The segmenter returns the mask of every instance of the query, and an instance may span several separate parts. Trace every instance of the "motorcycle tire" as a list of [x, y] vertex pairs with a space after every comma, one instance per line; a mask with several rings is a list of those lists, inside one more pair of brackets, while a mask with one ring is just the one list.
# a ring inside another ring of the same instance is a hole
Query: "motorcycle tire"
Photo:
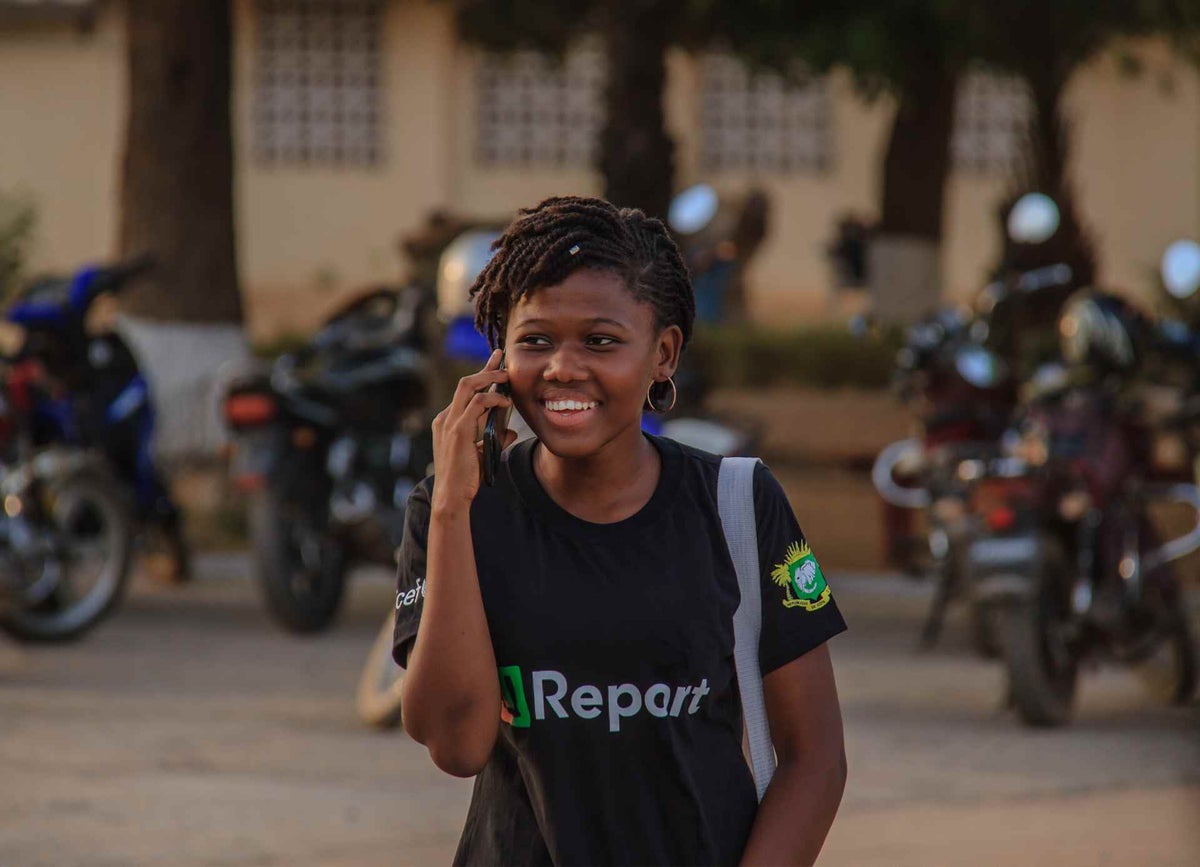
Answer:
[[1068, 560], [1058, 539], [1044, 537], [1042, 541], [1043, 555], [1039, 573], [1036, 577], [1031, 598], [1011, 601], [999, 609], [1003, 652], [1008, 669], [1010, 696], [1022, 721], [1028, 725], [1038, 727], [1058, 727], [1068, 722], [1072, 714], [1078, 676], [1078, 657], [1057, 633], [1069, 617], [1069, 601], [1066, 597]]
[[[50, 518], [67, 536], [67, 545], [74, 551], [84, 550], [89, 541], [99, 539], [104, 548], [102, 562], [93, 586], [78, 599], [70, 599], [56, 587], [40, 602], [29, 606], [7, 605], [0, 617], [0, 628], [21, 641], [34, 642], [65, 642], [80, 638], [113, 612], [125, 595], [131, 568], [133, 541], [133, 519], [126, 501], [119, 494], [119, 485], [115, 480], [99, 475], [88, 474], [69, 477], [51, 488]], [[55, 567], [69, 570], [78, 566], [78, 562], [48, 561], [46, 568]]]
[[[342, 546], [317, 527], [311, 518], [294, 514], [275, 487], [270, 485], [252, 499], [250, 511], [251, 538], [257, 561], [260, 584], [270, 615], [286, 630], [297, 633], [312, 633], [327, 629], [339, 612], [345, 587], [346, 555]], [[306, 544], [310, 546], [309, 559], [316, 559], [315, 568], [306, 569], [303, 560], [306, 553], [299, 549]]]
[[392, 655], [395, 615], [393, 611], [388, 615], [371, 648], [358, 683], [356, 695], [356, 709], [360, 718], [365, 724], [383, 730], [393, 729], [401, 723], [401, 693], [405, 670], [394, 661]]

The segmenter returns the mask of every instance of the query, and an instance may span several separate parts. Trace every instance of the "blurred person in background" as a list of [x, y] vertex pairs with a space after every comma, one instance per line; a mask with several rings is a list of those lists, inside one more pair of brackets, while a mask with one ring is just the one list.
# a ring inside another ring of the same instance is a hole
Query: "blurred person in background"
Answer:
[[[495, 244], [495, 255], [475, 283], [476, 323], [495, 350], [482, 371], [465, 377], [434, 424], [436, 481], [426, 478], [410, 496], [399, 562], [394, 656], [407, 670], [402, 703], [404, 727], [448, 774], [477, 777], [455, 864], [810, 864], [815, 861], [841, 801], [846, 775], [841, 715], [827, 641], [846, 626], [777, 479], [760, 463], [753, 474], [763, 620], [758, 650], [771, 737], [780, 763], [760, 805], [742, 747], [743, 717], [735, 668], [733, 616], [741, 595], [717, 509], [718, 458], [641, 430], [642, 412], [670, 409], [677, 367], [692, 330], [696, 298], [678, 249], [660, 221], [599, 199], [553, 198], [520, 213]], [[481, 484], [480, 430], [490, 413], [516, 407], [535, 435], [506, 449], [491, 485]]]

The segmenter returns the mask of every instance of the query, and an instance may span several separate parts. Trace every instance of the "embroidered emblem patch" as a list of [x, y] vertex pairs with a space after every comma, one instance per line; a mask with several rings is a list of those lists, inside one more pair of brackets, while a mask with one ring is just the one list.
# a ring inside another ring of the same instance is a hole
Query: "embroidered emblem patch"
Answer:
[[781, 603], [786, 607], [801, 607], [808, 611], [815, 611], [825, 606], [831, 598], [831, 593], [817, 561], [806, 542], [794, 543], [787, 549], [784, 562], [775, 566], [771, 574], [772, 581], [785, 589], [785, 597]]

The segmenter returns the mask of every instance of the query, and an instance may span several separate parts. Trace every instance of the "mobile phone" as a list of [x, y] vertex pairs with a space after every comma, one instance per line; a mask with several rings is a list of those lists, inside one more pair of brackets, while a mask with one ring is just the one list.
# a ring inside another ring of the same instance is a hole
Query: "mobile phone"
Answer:
[[[495, 407], [489, 410], [483, 433], [483, 455], [482, 474], [483, 482], [489, 486], [493, 485], [499, 472], [503, 447], [503, 436], [507, 428], [511, 410], [511, 405], [507, 407]], [[488, 390], [505, 395], [512, 395], [507, 383], [495, 383]], [[499, 370], [505, 369], [505, 359], [502, 354]]]

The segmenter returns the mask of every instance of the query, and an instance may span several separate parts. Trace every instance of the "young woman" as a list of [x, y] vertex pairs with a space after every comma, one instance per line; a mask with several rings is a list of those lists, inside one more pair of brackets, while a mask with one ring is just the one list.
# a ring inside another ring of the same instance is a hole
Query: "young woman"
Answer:
[[[395, 657], [407, 670], [402, 704], [404, 727], [448, 774], [478, 776], [455, 864], [813, 864], [841, 800], [846, 773], [840, 712], [826, 641], [846, 627], [777, 480], [761, 465], [754, 478], [763, 620], [759, 650], [769, 722], [780, 765], [761, 805], [742, 751], [742, 719], [734, 666], [732, 621], [740, 590], [716, 509], [718, 458], [641, 432], [642, 412], [673, 404], [673, 375], [691, 333], [695, 302], [686, 269], [662, 222], [596, 199], [554, 198], [521, 213], [495, 245], [495, 255], [474, 285], [478, 326], [497, 350], [482, 371], [462, 379], [451, 402], [434, 420], [436, 482], [427, 478], [410, 497], [398, 576]], [[536, 436], [508, 447], [494, 486], [482, 486], [478, 441], [489, 409], [515, 405]], [[512, 400], [490, 386], [507, 383]]]

